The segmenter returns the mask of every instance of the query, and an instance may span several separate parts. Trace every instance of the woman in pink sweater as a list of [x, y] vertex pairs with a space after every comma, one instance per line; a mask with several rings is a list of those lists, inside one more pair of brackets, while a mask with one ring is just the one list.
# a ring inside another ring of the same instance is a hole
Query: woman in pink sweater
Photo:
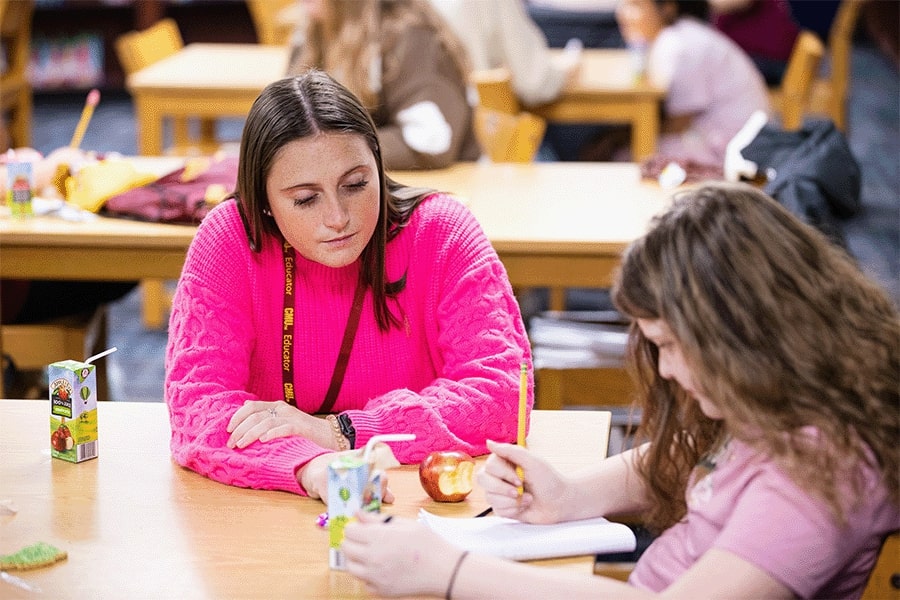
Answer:
[[[171, 448], [176, 462], [218, 481], [236, 486], [283, 490], [321, 498], [326, 492], [326, 467], [336, 452], [364, 445], [375, 434], [411, 431], [417, 439], [391, 446], [401, 463], [416, 463], [432, 450], [457, 449], [476, 455], [486, 453], [486, 439], [510, 441], [516, 438], [519, 364], [532, 360], [525, 328], [504, 267], [470, 211], [449, 195], [402, 186], [385, 176], [378, 138], [371, 117], [355, 96], [323, 72], [314, 71], [270, 84], [255, 102], [245, 122], [235, 194], [205, 217], [189, 250], [173, 304], [167, 352], [165, 394], [172, 425]], [[341, 352], [349, 354], [341, 377]], [[359, 323], [353, 333], [353, 307]]]

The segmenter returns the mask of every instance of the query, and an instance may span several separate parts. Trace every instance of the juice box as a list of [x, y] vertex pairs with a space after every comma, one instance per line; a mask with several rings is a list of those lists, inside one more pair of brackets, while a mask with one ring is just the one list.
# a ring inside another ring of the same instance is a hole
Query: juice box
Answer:
[[346, 560], [341, 548], [344, 537], [344, 526], [354, 520], [358, 511], [380, 512], [382, 501], [381, 471], [372, 472], [372, 465], [360, 454], [344, 454], [337, 457], [328, 467], [328, 492], [329, 568], [336, 570], [346, 570]]
[[12, 217], [27, 217], [32, 215], [33, 178], [32, 163], [12, 161], [7, 163], [7, 176], [8, 180], [7, 187], [7, 203], [10, 207]]
[[49, 365], [50, 435], [52, 457], [76, 463], [98, 457], [97, 392], [95, 365], [73, 360], [65, 360]]

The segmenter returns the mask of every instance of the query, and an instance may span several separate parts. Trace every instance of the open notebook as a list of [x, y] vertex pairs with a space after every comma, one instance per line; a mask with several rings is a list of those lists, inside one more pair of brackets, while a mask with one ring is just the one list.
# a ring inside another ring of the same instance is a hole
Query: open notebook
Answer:
[[528, 560], [603, 553], [631, 552], [636, 548], [636, 540], [633, 532], [625, 525], [598, 518], [548, 525], [537, 525], [525, 523], [512, 519], [494, 516], [466, 518], [451, 518], [438, 516], [421, 509], [419, 513], [419, 520], [450, 542], [464, 549], [514, 560]]

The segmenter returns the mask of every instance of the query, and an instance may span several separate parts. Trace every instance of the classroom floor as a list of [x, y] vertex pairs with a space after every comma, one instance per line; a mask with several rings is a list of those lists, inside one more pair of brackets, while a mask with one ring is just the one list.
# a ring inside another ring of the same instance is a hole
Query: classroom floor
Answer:
[[[897, 67], [871, 46], [861, 44], [854, 48], [849, 124], [849, 143], [862, 169], [864, 211], [843, 225], [851, 251], [865, 272], [882, 284], [900, 306], [900, 141], [900, 78]], [[162, 401], [166, 331], [145, 331], [140, 320], [140, 290], [135, 291], [110, 307], [109, 345], [118, 347], [118, 351], [104, 359], [110, 382], [110, 399], [117, 401]], [[101, 152], [117, 152], [127, 155], [136, 154], [135, 129], [132, 105], [128, 95], [107, 93], [102, 97], [81, 146]], [[40, 94], [35, 97], [33, 145], [44, 153], [68, 143], [79, 117], [84, 96]], [[231, 120], [220, 126], [220, 139], [239, 140], [241, 123]]]

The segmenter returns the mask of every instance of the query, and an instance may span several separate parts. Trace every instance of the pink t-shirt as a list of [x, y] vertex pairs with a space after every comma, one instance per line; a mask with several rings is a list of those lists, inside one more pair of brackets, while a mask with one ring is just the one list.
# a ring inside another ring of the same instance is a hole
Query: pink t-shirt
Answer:
[[827, 505], [800, 488], [774, 463], [740, 441], [732, 440], [715, 468], [690, 486], [687, 493], [688, 511], [684, 519], [661, 534], [642, 555], [628, 581], [635, 586], [656, 591], [664, 590], [712, 548], [725, 550], [759, 567], [803, 598], [858, 598], [877, 557], [883, 537], [900, 526], [900, 509], [889, 500], [887, 491], [871, 468], [863, 469], [866, 488], [857, 505], [849, 512], [845, 528], [836, 523]]
[[663, 134], [659, 140], [657, 151], [661, 156], [694, 161], [705, 164], [723, 165], [727, 144], [756, 110], [770, 111], [768, 92], [763, 77], [746, 53], [724, 34], [693, 18], [682, 18], [661, 32], [650, 47], [647, 62], [647, 73], [651, 82], [666, 90], [665, 110], [668, 115], [677, 116], [695, 114], [692, 125], [684, 132]]

